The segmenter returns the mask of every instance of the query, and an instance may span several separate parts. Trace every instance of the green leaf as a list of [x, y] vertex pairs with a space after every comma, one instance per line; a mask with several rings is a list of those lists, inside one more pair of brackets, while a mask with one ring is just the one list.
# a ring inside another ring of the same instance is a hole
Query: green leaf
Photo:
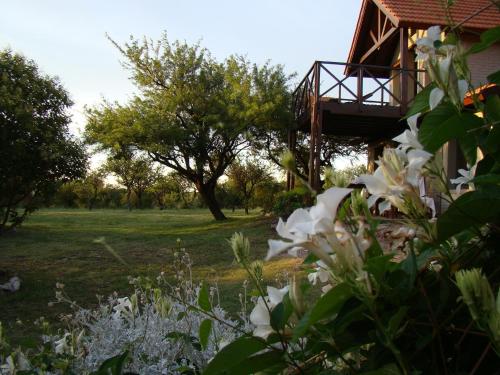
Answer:
[[445, 240], [458, 233], [473, 226], [480, 226], [498, 217], [500, 213], [500, 186], [492, 185], [486, 185], [479, 190], [468, 192], [461, 196], [449, 207], [447, 211], [438, 218], [438, 237], [440, 241]]
[[496, 185], [500, 184], [500, 175], [496, 174], [484, 174], [486, 175], [477, 176], [470, 182], [476, 185]]
[[284, 296], [283, 301], [278, 304], [274, 308], [271, 312], [270, 318], [270, 322], [273, 329], [277, 331], [283, 329], [293, 311], [293, 307], [290, 300], [289, 296], [288, 294]]
[[312, 264], [318, 261], [319, 259], [318, 257], [311, 252], [312, 253], [309, 253], [303, 261], [303, 264]]
[[429, 111], [429, 99], [431, 91], [436, 87], [434, 83], [431, 83], [418, 93], [414, 99], [413, 103], [411, 107], [406, 114], [405, 118], [408, 118], [418, 113], [423, 113]]
[[409, 309], [407, 306], [402, 306], [395, 315], [393, 315], [389, 321], [388, 328], [388, 335], [393, 339], [397, 337], [400, 331], [400, 328], [404, 318], [405, 318]]
[[483, 120], [469, 112], [458, 113], [455, 107], [450, 104], [443, 103], [424, 117], [419, 134], [419, 138], [427, 151], [434, 153], [443, 145], [448, 141], [452, 139], [460, 139], [464, 137], [469, 137], [474, 136], [469, 131], [477, 128], [483, 125]]
[[211, 304], [210, 302], [208, 289], [205, 283], [203, 283], [200, 289], [198, 296], [198, 303], [199, 307], [205, 311], [211, 311]]
[[496, 95], [495, 95], [488, 98], [486, 103], [485, 110], [485, 116], [489, 124], [493, 124], [490, 132], [487, 138], [486, 143], [486, 147], [489, 153], [495, 153], [500, 151], [500, 98]]
[[92, 373], [92, 375], [122, 375], [124, 363], [128, 356], [128, 351], [121, 354], [108, 359], [103, 362], [97, 371]]
[[232, 369], [231, 374], [255, 374], [265, 370], [269, 373], [274, 373], [272, 374], [280, 373], [280, 369], [281, 370], [288, 366], [283, 360], [283, 353], [277, 350], [273, 350], [252, 356], [246, 359]]
[[220, 350], [215, 357], [211, 360], [203, 373], [205, 375], [216, 374], [220, 375], [225, 373], [232, 374], [231, 370], [242, 363], [254, 354], [267, 348], [266, 342], [260, 338], [248, 336], [244, 336], [237, 339]]
[[333, 316], [338, 313], [344, 304], [352, 295], [350, 287], [345, 283], [341, 283], [334, 287], [320, 298], [309, 312], [306, 313], [294, 329], [294, 341], [303, 336], [310, 326], [323, 319]]
[[494, 83], [495, 84], [500, 85], [500, 70], [496, 72], [489, 75], [487, 78], [490, 83]]
[[212, 320], [210, 319], [204, 319], [200, 325], [199, 332], [199, 341], [201, 345], [202, 348], [205, 349], [207, 348], [210, 335], [212, 327]]
[[487, 49], [496, 43], [500, 41], [500, 26], [496, 27], [488, 30], [482, 33], [480, 37], [480, 41], [472, 46], [466, 53], [469, 54], [474, 54], [479, 53]]
[[396, 267], [396, 263], [390, 261], [394, 255], [384, 255], [380, 256], [374, 257], [368, 259], [364, 267], [366, 271], [374, 277], [377, 282], [381, 282], [386, 272], [391, 268]]

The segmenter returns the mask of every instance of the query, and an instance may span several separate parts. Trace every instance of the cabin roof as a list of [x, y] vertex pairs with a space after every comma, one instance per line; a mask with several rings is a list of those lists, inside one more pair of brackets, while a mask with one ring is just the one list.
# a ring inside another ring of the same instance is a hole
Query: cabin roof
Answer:
[[[375, 2], [386, 9], [389, 12], [399, 21], [399, 26], [405, 26], [415, 28], [427, 28], [434, 25], [448, 25], [447, 18], [442, 2], [434, 0], [376, 0]], [[451, 17], [455, 24], [463, 22], [462, 27], [469, 29], [484, 30], [500, 25], [500, 13], [498, 8], [489, 0], [456, 0], [454, 5], [451, 8]]]
[[[441, 2], [436, 0], [363, 0], [348, 60], [349, 63], [359, 63], [361, 58], [367, 49], [368, 34], [373, 27], [374, 18], [378, 9], [391, 21], [394, 27], [421, 29], [426, 29], [431, 26], [438, 25], [444, 26], [448, 24], [446, 12]], [[459, 24], [463, 29], [473, 31], [482, 31], [500, 25], [500, 10], [489, 0], [456, 0], [455, 5], [451, 7], [451, 17], [454, 23]], [[393, 50], [395, 46], [394, 38], [387, 40], [388, 47]], [[369, 63], [377, 63], [376, 60]]]

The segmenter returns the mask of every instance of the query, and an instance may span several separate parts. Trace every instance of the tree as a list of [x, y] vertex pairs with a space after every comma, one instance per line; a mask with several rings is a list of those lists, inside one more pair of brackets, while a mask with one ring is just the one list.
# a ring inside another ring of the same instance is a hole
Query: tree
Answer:
[[43, 75], [34, 62], [8, 50], [0, 51], [0, 229], [1, 233], [22, 223], [28, 214], [34, 211], [41, 202], [54, 194], [58, 183], [83, 177], [86, 169], [87, 157], [82, 144], [72, 138], [67, 127], [71, 119], [67, 111], [72, 104], [67, 93], [57, 79]]
[[86, 203], [84, 203], [89, 210], [92, 210], [97, 202], [98, 201], [99, 193], [103, 192], [104, 187], [105, 183], [104, 179], [106, 175], [106, 172], [104, 168], [100, 168], [89, 173], [87, 175], [80, 185], [80, 198]]
[[227, 174], [230, 184], [234, 187], [241, 197], [246, 214], [249, 214], [249, 205], [257, 186], [264, 181], [269, 178], [269, 175], [263, 167], [255, 160], [252, 161], [248, 160], [245, 164], [240, 161], [235, 161], [229, 168]]
[[[265, 153], [268, 160], [272, 161], [276, 165], [281, 167], [281, 156], [287, 149], [287, 139], [288, 129], [285, 125], [267, 129], [257, 127], [253, 128], [254, 132], [252, 135], [252, 148], [254, 153], [259, 154]], [[334, 160], [339, 157], [350, 157], [361, 154], [366, 152], [366, 140], [356, 137], [342, 137], [325, 134], [322, 135], [321, 158], [321, 168], [332, 167]], [[297, 172], [303, 180], [308, 180], [309, 170], [310, 140], [308, 135], [303, 132], [298, 132], [295, 153], [295, 159], [297, 168]]]
[[137, 208], [142, 208], [142, 197], [147, 188], [154, 182], [157, 173], [150, 159], [144, 156], [137, 157], [132, 154], [125, 155], [124, 153], [119, 156], [109, 158], [106, 164], [105, 169], [116, 176], [118, 178], [118, 182], [126, 188], [126, 200], [128, 209], [132, 210], [131, 197], [133, 192], [137, 198], [136, 205]]
[[[256, 126], [263, 127], [282, 118], [280, 113], [288, 111], [288, 89], [282, 67], [266, 65], [258, 67], [239, 57], [231, 57], [220, 63], [213, 59], [208, 51], [198, 45], [191, 46], [180, 42], [170, 43], [165, 36], [156, 43], [145, 40], [141, 42], [134, 40], [122, 47], [113, 42], [126, 59], [125, 66], [132, 72], [132, 78], [141, 93], [126, 105], [104, 103], [99, 107], [89, 109], [86, 135], [89, 142], [97, 144], [104, 149], [118, 149], [125, 146], [131, 146], [148, 153], [153, 160], [175, 171], [193, 183], [216, 220], [226, 219], [215, 197], [215, 188], [219, 179], [240, 152], [249, 146], [245, 137], [249, 129]], [[282, 94], [270, 96], [270, 92]]]

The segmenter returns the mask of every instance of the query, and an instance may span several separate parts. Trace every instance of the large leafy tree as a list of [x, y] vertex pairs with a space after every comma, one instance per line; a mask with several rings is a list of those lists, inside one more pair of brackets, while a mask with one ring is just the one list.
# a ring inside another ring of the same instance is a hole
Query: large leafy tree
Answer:
[[55, 192], [57, 183], [82, 177], [85, 173], [87, 158], [83, 146], [70, 136], [68, 128], [70, 117], [67, 111], [72, 104], [68, 94], [57, 79], [43, 75], [34, 62], [9, 50], [0, 51], [0, 233], [21, 223], [29, 213], [35, 210], [37, 206]]
[[145, 152], [155, 161], [175, 171], [193, 183], [216, 220], [226, 219], [215, 198], [215, 190], [218, 180], [240, 152], [249, 145], [246, 136], [251, 127], [265, 127], [272, 123], [285, 121], [289, 112], [287, 80], [281, 66], [266, 65], [258, 67], [239, 57], [231, 57], [221, 63], [216, 61], [206, 49], [179, 42], [170, 43], [165, 36], [157, 42], [133, 40], [123, 46], [115, 45], [125, 57], [125, 67], [130, 70], [133, 80], [140, 93], [126, 105], [104, 103], [99, 107], [88, 110], [87, 139], [105, 149], [120, 149], [124, 147], [132, 147]]

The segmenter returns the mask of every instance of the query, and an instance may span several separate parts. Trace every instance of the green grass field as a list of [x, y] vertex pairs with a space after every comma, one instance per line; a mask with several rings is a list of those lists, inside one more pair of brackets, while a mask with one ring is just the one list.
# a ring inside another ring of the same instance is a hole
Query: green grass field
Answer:
[[[65, 283], [67, 293], [79, 304], [85, 307], [95, 306], [97, 294], [105, 296], [115, 291], [124, 296], [132, 292], [126, 276], [146, 275], [155, 277], [162, 271], [172, 274], [173, 251], [179, 238], [192, 257], [194, 278], [219, 283], [223, 298], [222, 303], [229, 311], [236, 311], [238, 303], [238, 293], [246, 274], [233, 263], [233, 254], [226, 240], [236, 231], [240, 231], [250, 238], [255, 258], [263, 259], [267, 250], [267, 239], [276, 236], [271, 219], [255, 214], [245, 215], [241, 212], [225, 212], [229, 219], [222, 223], [214, 221], [207, 210], [143, 210], [139, 211], [110, 210], [45, 209], [34, 213], [17, 232], [0, 237], [0, 270], [8, 273], [0, 276], [1, 283], [8, 277], [17, 275], [23, 280], [21, 290], [15, 293], [0, 293], [0, 318], [13, 342], [27, 345], [34, 344], [38, 333], [32, 322], [42, 315], [55, 324], [59, 314], [70, 311], [68, 307], [59, 305], [50, 308], [47, 303], [54, 300], [55, 282]], [[266, 278], [272, 279], [281, 272], [285, 272], [297, 266], [295, 260], [284, 258], [264, 265]], [[101, 245], [93, 241], [100, 237], [105, 237], [106, 241], [128, 263], [129, 269], [119, 262]]]

